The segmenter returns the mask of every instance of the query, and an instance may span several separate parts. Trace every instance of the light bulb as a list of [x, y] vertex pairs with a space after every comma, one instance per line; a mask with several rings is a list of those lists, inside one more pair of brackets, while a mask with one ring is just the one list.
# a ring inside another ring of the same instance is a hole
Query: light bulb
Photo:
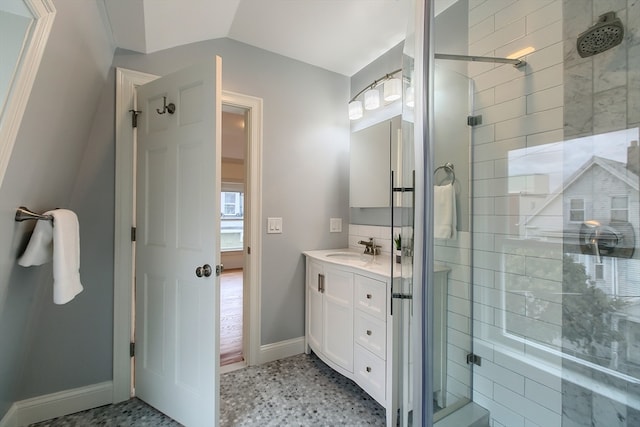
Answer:
[[408, 86], [406, 92], [406, 105], [409, 107], [413, 108], [415, 105], [415, 91], [413, 86]]
[[362, 117], [363, 115], [363, 111], [362, 102], [360, 101], [353, 101], [349, 103], [349, 119], [352, 120], [356, 120]]
[[401, 98], [401, 83], [400, 79], [393, 78], [384, 82], [384, 100], [388, 102], [394, 101]]
[[372, 110], [376, 109], [380, 107], [380, 92], [374, 88], [369, 90], [364, 93], [364, 108], [367, 110]]

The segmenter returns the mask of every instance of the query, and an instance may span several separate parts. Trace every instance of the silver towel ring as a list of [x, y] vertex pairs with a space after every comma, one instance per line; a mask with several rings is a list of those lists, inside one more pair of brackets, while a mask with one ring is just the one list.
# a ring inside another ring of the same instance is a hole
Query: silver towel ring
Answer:
[[452, 163], [448, 162], [443, 165], [438, 167], [434, 170], [434, 177], [438, 171], [442, 169], [446, 171], [449, 176], [451, 180], [451, 184], [455, 184], [455, 177], [454, 166]]

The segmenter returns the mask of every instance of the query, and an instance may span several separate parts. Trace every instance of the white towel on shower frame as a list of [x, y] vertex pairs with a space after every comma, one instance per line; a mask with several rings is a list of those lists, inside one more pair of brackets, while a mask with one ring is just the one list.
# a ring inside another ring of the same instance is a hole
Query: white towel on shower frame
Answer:
[[446, 185], [434, 187], [434, 237], [438, 239], [455, 239], [457, 236], [457, 228], [456, 230], [457, 221], [455, 191], [453, 184]]

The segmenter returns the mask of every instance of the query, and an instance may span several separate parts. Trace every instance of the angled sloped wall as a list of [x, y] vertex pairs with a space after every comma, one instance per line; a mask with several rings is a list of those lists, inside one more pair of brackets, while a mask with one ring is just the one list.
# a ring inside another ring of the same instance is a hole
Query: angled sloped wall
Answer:
[[[17, 265], [16, 260], [26, 244], [34, 222], [17, 223], [12, 220], [17, 206], [25, 205], [36, 211], [44, 211], [56, 207], [68, 207], [100, 95], [113, 55], [113, 48], [100, 16], [97, 2], [80, 2], [72, 0], [53, 0], [57, 14], [23, 119], [8, 168], [0, 192], [0, 348], [0, 417], [5, 414], [12, 402], [25, 398], [111, 379], [111, 354], [105, 354], [101, 358], [89, 357], [86, 349], [100, 347], [105, 340], [110, 340], [110, 330], [96, 326], [102, 321], [86, 308], [97, 303], [96, 279], [82, 273], [85, 291], [68, 305], [54, 306], [52, 302], [52, 277], [51, 264], [39, 267], [24, 268]], [[87, 219], [81, 216], [81, 233]], [[91, 253], [82, 255], [91, 259]]]

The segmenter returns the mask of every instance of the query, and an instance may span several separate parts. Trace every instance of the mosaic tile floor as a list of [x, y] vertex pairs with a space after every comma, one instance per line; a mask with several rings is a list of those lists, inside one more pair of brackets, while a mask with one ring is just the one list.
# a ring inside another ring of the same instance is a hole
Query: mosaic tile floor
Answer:
[[[301, 355], [221, 375], [221, 426], [385, 426], [385, 410], [354, 383], [329, 368], [314, 355]], [[30, 427], [78, 427], [82, 426], [131, 427], [179, 427], [179, 424], [137, 399], [114, 405], [110, 405], [31, 425]]]

